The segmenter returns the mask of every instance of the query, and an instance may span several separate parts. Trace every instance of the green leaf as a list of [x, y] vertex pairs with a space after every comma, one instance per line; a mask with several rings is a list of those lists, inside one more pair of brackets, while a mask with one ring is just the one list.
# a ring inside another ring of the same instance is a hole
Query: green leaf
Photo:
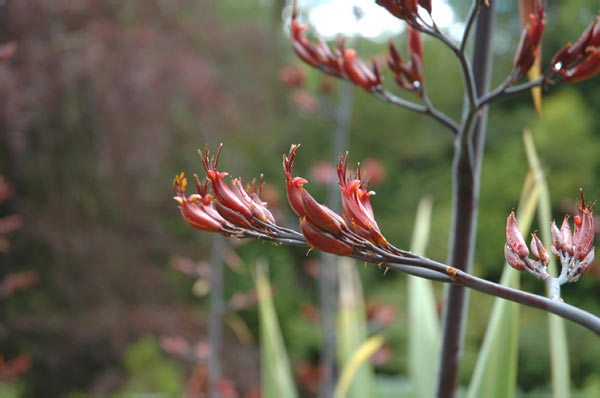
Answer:
[[[494, 304], [486, 332], [467, 394], [467, 397], [472, 398], [484, 397], [488, 398], [499, 397], [514, 397], [516, 388], [518, 349], [518, 336], [519, 304], [498, 298], [496, 298]], [[525, 180], [517, 213], [517, 219], [522, 233], [529, 231], [540, 192], [540, 186], [536, 183], [533, 173], [529, 172]], [[520, 285], [519, 272], [505, 263], [500, 283], [518, 289]]]
[[267, 264], [265, 259], [257, 261], [255, 281], [258, 297], [258, 301], [260, 332], [262, 387], [262, 393], [265, 398], [294, 398], [298, 396], [287, 355], [276, 314], [270, 283], [267, 274]]
[[[355, 353], [367, 339], [367, 322], [365, 312], [365, 307], [360, 279], [355, 262], [351, 259], [342, 257], [337, 260], [336, 268], [339, 275], [339, 306], [338, 313], [337, 342], [338, 360], [341, 370], [349, 366]], [[372, 396], [373, 369], [369, 362], [363, 362], [354, 373], [350, 380], [344, 382], [350, 384], [344, 389], [348, 392], [343, 397], [360, 398]]]
[[[553, 314], [548, 314], [549, 344], [551, 363], [552, 383], [553, 395], [556, 397], [563, 397], [568, 398], [570, 395], [570, 372], [568, 350], [564, 320]], [[540, 195], [538, 207], [539, 211], [538, 214], [542, 240], [546, 248], [549, 248], [551, 244], [551, 236], [550, 232], [551, 220], [551, 203], [549, 190], [541, 163], [537, 154], [532, 134], [529, 130], [524, 130], [524, 140], [526, 153], [530, 167], [534, 172], [536, 180], [540, 187]], [[552, 275], [557, 275], [558, 270], [554, 256], [550, 255], [549, 272]]]
[[[433, 397], [435, 392], [435, 383], [431, 382], [436, 379], [437, 369], [433, 364], [437, 364], [440, 341], [440, 329], [435, 298], [431, 281], [409, 275], [407, 280], [409, 329], [408, 336], [408, 364], [410, 377], [414, 385], [418, 397]], [[412, 239], [411, 252], [424, 256], [428, 242], [431, 224], [432, 202], [431, 198], [425, 197], [419, 202]]]

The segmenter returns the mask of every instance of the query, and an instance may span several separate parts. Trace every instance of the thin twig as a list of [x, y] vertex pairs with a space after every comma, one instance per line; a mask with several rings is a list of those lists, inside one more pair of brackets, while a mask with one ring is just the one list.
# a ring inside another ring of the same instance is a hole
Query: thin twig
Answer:
[[479, 107], [490, 104], [500, 98], [511, 95], [520, 93], [529, 90], [534, 87], [541, 86], [545, 84], [549, 84], [553, 83], [548, 79], [547, 73], [537, 79], [511, 87], [507, 84], [512, 82], [509, 82], [510, 76], [502, 84], [492, 91], [486, 94], [479, 99]]
[[443, 124], [447, 127], [456, 135], [458, 134], [458, 126], [455, 121], [451, 119], [448, 115], [438, 110], [432, 103], [424, 87], [422, 89], [422, 95], [421, 97], [426, 108], [425, 113], [429, 115]]
[[474, 0], [469, 14], [463, 34], [459, 50], [460, 53], [463, 54], [465, 53], [466, 46], [469, 37], [470, 31], [472, 27], [480, 8], [480, 0]]
[[372, 90], [373, 95], [382, 101], [394, 104], [419, 113], [427, 114], [448, 128], [456, 135], [459, 130], [458, 124], [447, 115], [437, 109], [429, 101], [429, 104], [422, 105], [406, 100], [387, 91], [382, 88]]

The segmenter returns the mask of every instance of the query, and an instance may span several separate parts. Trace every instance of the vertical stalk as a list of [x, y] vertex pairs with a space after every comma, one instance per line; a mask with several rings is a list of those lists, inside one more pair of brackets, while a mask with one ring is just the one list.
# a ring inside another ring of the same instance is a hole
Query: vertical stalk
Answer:
[[223, 316], [225, 308], [224, 298], [223, 267], [223, 263], [222, 259], [226, 247], [225, 238], [219, 235], [215, 235], [212, 242], [211, 259], [211, 282], [210, 305], [209, 328], [209, 333], [210, 355], [208, 363], [208, 373], [209, 394], [210, 398], [219, 398], [220, 394], [218, 389], [218, 385], [221, 378], [221, 362], [220, 358], [222, 345], [223, 323]]
[[[319, 393], [320, 398], [328, 398], [332, 396], [335, 384], [335, 360], [336, 356], [335, 321], [335, 304], [337, 299], [336, 290], [337, 285], [336, 281], [335, 256], [323, 252], [320, 270], [319, 287], [320, 304], [323, 339], [321, 358], [324, 373]], [[332, 146], [332, 157], [336, 162], [338, 156], [347, 146], [352, 112], [354, 101], [354, 86], [345, 80], [341, 86], [340, 96], [335, 116], [335, 127]], [[328, 187], [326, 204], [333, 210], [339, 212], [340, 202], [339, 191], [334, 181]]]
[[[461, 130], [457, 136], [453, 164], [453, 188], [452, 197], [453, 215], [449, 247], [448, 264], [471, 274], [476, 237], [480, 178], [487, 123], [487, 107], [483, 107], [478, 114], [473, 114], [478, 109], [470, 109], [465, 120], [475, 116], [475, 125], [472, 133], [468, 122], [463, 123]], [[437, 397], [456, 397], [459, 367], [463, 349], [469, 294], [467, 289], [456, 285], [448, 285], [445, 291], [444, 308], [442, 318], [442, 343], [438, 370]], [[491, 68], [491, 35], [495, 2], [491, 0], [489, 6], [483, 6], [477, 19], [473, 57], [473, 70], [478, 97], [488, 91]]]

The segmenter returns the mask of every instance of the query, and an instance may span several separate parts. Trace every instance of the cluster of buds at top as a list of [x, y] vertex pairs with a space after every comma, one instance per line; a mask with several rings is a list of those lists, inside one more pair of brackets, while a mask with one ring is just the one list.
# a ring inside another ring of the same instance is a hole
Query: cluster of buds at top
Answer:
[[386, 8], [390, 13], [400, 19], [404, 20], [410, 24], [416, 24], [419, 17], [418, 14], [418, 10], [419, 6], [426, 10], [430, 15], [432, 11], [432, 7], [431, 0], [376, 0], [376, 3], [382, 7]]
[[533, 9], [529, 16], [529, 21], [522, 32], [519, 44], [515, 55], [514, 62], [515, 67], [519, 69], [521, 75], [525, 76], [532, 66], [539, 54], [541, 40], [546, 21], [545, 7], [540, 0], [532, 0], [533, 4]]
[[578, 213], [574, 218], [574, 231], [572, 232], [569, 222], [569, 217], [565, 216], [560, 231], [553, 220], [551, 227], [552, 244], [551, 249], [552, 254], [560, 261], [561, 267], [560, 277], [554, 278], [548, 273], [547, 268], [550, 259], [547, 250], [534, 232], [530, 246], [533, 259], [529, 258], [529, 250], [521, 233], [513, 212], [508, 216], [506, 234], [507, 240], [504, 250], [507, 263], [517, 270], [526, 270], [537, 277], [550, 283], [555, 281], [559, 286], [568, 282], [574, 282], [589, 269], [594, 259], [594, 250], [593, 243], [595, 232], [593, 216], [593, 205], [586, 204], [581, 190], [581, 204], [578, 208]]
[[367, 91], [371, 92], [373, 88], [380, 86], [382, 82], [382, 75], [379, 67], [374, 59], [372, 59], [372, 66], [370, 69], [362, 60], [358, 59], [356, 51], [350, 48], [345, 49], [343, 40], [338, 41], [338, 47], [332, 50], [321, 37], [316, 43], [311, 42], [303, 32], [309, 28], [305, 25], [300, 25], [297, 19], [297, 11], [294, 9], [291, 24], [291, 36], [293, 48], [297, 55], [306, 63], [323, 71], [331, 75], [349, 80], [354, 84], [361, 87]]
[[600, 15], [598, 15], [597, 20], [586, 28], [586, 29], [580, 37], [574, 44], [569, 43], [554, 56], [551, 64], [554, 72], [560, 74], [564, 80], [571, 82], [577, 82], [585, 80], [600, 72]]
[[393, 74], [398, 85], [409, 91], [417, 91], [421, 89], [424, 78], [423, 73], [423, 48], [419, 31], [407, 25], [408, 37], [408, 42], [410, 54], [410, 63], [404, 64], [396, 48], [390, 39], [389, 47], [390, 55], [388, 58], [388, 65]]

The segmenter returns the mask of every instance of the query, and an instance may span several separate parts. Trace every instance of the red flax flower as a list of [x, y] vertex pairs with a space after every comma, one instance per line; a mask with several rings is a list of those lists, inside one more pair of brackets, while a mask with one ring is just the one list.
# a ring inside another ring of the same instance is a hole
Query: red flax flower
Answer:
[[406, 20], [408, 22], [416, 22], [418, 17], [418, 6], [423, 7], [430, 15], [432, 11], [431, 0], [376, 0], [376, 3], [382, 7], [386, 8], [390, 13], [400, 19]]
[[540, 44], [546, 22], [545, 7], [540, 0], [533, 0], [534, 4], [534, 11], [529, 15], [530, 21], [528, 25], [523, 29], [518, 47], [515, 55], [514, 62], [515, 67], [519, 68], [522, 75], [526, 75], [531, 68], [540, 50]]
[[323, 39], [319, 39], [317, 43], [311, 43], [303, 32], [309, 28], [305, 25], [300, 25], [297, 20], [297, 9], [292, 12], [291, 31], [292, 46], [297, 55], [306, 63], [323, 71], [331, 75], [349, 80], [354, 84], [370, 92], [375, 87], [382, 83], [382, 76], [379, 67], [373, 59], [371, 69], [362, 60], [358, 59], [355, 49], [344, 49], [343, 41], [338, 41], [338, 47], [332, 51]]
[[598, 15], [597, 20], [586, 28], [580, 37], [574, 44], [569, 43], [559, 51], [555, 55], [552, 61], [552, 66], [553, 70], [561, 75], [565, 81], [572, 82], [579, 82], [587, 79], [595, 75], [600, 72], [600, 15]]
[[216, 213], [217, 218], [212, 217], [204, 210], [205, 206], [203, 199], [200, 195], [193, 195], [189, 197], [185, 197], [185, 191], [187, 184], [187, 178], [184, 177], [184, 172], [174, 178], [174, 188], [176, 196], [174, 198], [179, 204], [180, 210], [182, 215], [188, 224], [195, 228], [206, 231], [213, 232], [220, 232], [226, 221]]
[[345, 157], [340, 156], [337, 168], [338, 176], [338, 181], [341, 191], [341, 197], [343, 212], [343, 216], [351, 230], [358, 235], [381, 247], [387, 247], [388, 243], [381, 233], [374, 216], [369, 197], [376, 193], [372, 191], [367, 191], [367, 185], [360, 172], [360, 163], [357, 168], [357, 175], [353, 178], [349, 177], [347, 173], [347, 166], [348, 152]]
[[397, 50], [391, 40], [389, 46], [390, 55], [388, 58], [388, 65], [393, 73], [396, 82], [403, 88], [410, 91], [418, 91], [424, 81], [423, 70], [423, 49], [419, 31], [407, 25], [409, 52], [410, 50], [410, 63], [405, 65], [402, 60]]
[[347, 229], [344, 220], [337, 214], [325, 206], [318, 203], [303, 187], [309, 181], [301, 177], [293, 177], [291, 170], [296, 153], [301, 145], [292, 145], [288, 154], [284, 154], [283, 163], [283, 167], [286, 178], [287, 194], [290, 205], [299, 218], [301, 230], [309, 245], [323, 251], [334, 254], [346, 256], [352, 254], [353, 248], [336, 237], [344, 230]]

